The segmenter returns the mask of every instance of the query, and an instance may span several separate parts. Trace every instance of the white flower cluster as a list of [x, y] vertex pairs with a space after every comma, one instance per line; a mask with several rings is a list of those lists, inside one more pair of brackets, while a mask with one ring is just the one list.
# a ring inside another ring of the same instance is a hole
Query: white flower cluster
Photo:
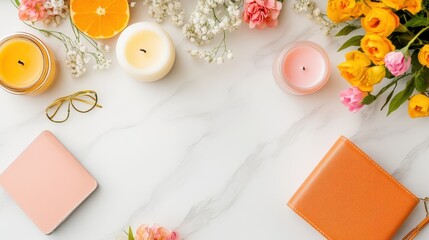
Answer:
[[93, 56], [96, 62], [93, 69], [100, 70], [105, 69], [109, 69], [112, 61], [107, 59], [106, 58], [104, 52], [109, 51], [110, 47], [99, 42], [96, 46], [96, 50], [93, 52], [88, 50], [86, 46], [81, 42], [80, 42], [78, 38], [76, 42], [70, 41], [67, 46], [66, 59], [66, 63], [67, 67], [71, 70], [72, 77], [77, 78], [84, 74], [87, 70], [86, 65], [90, 62], [90, 58], [87, 56]]
[[109, 69], [111, 65], [112, 61], [107, 59], [104, 53], [106, 53], [110, 51], [110, 47], [100, 42], [97, 42], [97, 50], [93, 56], [95, 57], [96, 63], [93, 68], [97, 70]]
[[237, 30], [241, 23], [240, 6], [243, 4], [241, 0], [233, 1], [235, 0], [199, 0], [196, 8], [192, 13], [188, 22], [183, 27], [183, 31], [186, 37], [193, 43], [198, 46], [210, 43], [219, 33], [223, 33], [223, 38], [220, 44], [216, 47], [208, 51], [194, 50], [187, 50], [192, 55], [204, 59], [209, 62], [223, 63], [225, 55], [228, 58], [232, 58], [232, 52], [226, 48], [226, 32], [231, 32]]
[[218, 64], [222, 64], [224, 61], [224, 57], [225, 55], [227, 59], [232, 59], [233, 57], [232, 51], [230, 50], [225, 50], [222, 56], [218, 56], [219, 47], [217, 47], [210, 50], [204, 51], [205, 50], [188, 49], [187, 52], [192, 56], [198, 57], [207, 61], [208, 62], [214, 62]]
[[[180, 0], [143, 0], [143, 4], [149, 7], [148, 11], [151, 16], [159, 23], [163, 22], [168, 15], [172, 22], [177, 26], [182, 26], [184, 22], [184, 11]], [[131, 2], [130, 5], [131, 6], [135, 5], [135, 3]]]
[[71, 70], [72, 77], [77, 78], [84, 74], [86, 71], [86, 64], [89, 63], [89, 58], [85, 56], [87, 51], [86, 46], [85, 46], [80, 42], [79, 42], [75, 45], [71, 45], [67, 52], [66, 53], [66, 63], [67, 67]]
[[311, 18], [312, 18], [320, 24], [322, 25], [321, 29], [325, 35], [329, 35], [333, 29], [337, 28], [338, 26], [339, 25], [335, 24], [328, 19], [327, 18], [326, 14], [323, 14], [319, 8], [317, 7], [316, 3], [310, 0], [296, 0], [295, 4], [294, 5], [294, 10], [299, 13], [306, 14]]
[[69, 1], [67, 0], [46, 0], [43, 5], [47, 11], [48, 17], [42, 21], [46, 24], [48, 24], [52, 23], [57, 26], [58, 25], [65, 19], [68, 17], [69, 13]]

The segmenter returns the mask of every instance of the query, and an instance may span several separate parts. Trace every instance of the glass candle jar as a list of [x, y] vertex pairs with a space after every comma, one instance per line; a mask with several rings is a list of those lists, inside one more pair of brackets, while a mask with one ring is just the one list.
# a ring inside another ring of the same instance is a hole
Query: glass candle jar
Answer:
[[53, 53], [40, 39], [28, 33], [20, 32], [5, 36], [0, 41], [0, 86], [7, 91], [14, 94], [22, 95], [26, 94], [31, 95], [36, 95], [45, 91], [53, 82], [56, 69], [55, 60]]
[[285, 92], [300, 95], [310, 94], [317, 91], [325, 85], [329, 78], [331, 70], [331, 67], [329, 59], [325, 51], [318, 45], [312, 42], [306, 41], [300, 41], [291, 44], [285, 48], [283, 50], [275, 60], [273, 66], [273, 75], [276, 82], [281, 89]]

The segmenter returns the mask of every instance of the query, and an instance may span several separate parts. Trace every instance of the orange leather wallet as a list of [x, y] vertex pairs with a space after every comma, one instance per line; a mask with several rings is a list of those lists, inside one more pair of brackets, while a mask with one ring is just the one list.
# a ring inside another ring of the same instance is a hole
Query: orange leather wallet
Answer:
[[[390, 240], [418, 203], [419, 199], [396, 180], [349, 140], [341, 136], [289, 201], [288, 206], [292, 209], [328, 239], [339, 240]], [[413, 239], [417, 234], [428, 222], [429, 218], [425, 219], [403, 239]]]

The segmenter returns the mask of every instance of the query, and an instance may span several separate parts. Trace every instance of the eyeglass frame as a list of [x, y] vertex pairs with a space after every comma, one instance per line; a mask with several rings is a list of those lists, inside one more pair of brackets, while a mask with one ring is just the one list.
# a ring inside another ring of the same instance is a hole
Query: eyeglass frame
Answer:
[[[45, 110], [46, 115], [50, 121], [54, 122], [55, 123], [62, 123], [68, 120], [70, 116], [70, 106], [71, 106], [78, 112], [82, 113], [86, 113], [92, 110], [96, 107], [102, 108], [102, 106], [98, 104], [98, 97], [96, 92], [92, 90], [83, 90], [67, 96], [59, 98], [53, 101]], [[55, 120], [53, 119], [66, 101], [68, 101], [67, 111], [67, 115], [65, 119], [61, 120]], [[87, 110], [83, 111], [78, 109], [73, 103], [73, 100], [79, 101], [88, 104], [93, 104], [92, 107]], [[94, 100], [94, 103], [92, 103], [83, 99], [77, 98], [77, 97], [81, 95], [85, 95], [89, 97]], [[54, 112], [51, 117], [48, 113], [48, 111], [56, 105], [58, 105], [57, 109]], [[93, 94], [95, 97], [91, 95], [89, 94]]]

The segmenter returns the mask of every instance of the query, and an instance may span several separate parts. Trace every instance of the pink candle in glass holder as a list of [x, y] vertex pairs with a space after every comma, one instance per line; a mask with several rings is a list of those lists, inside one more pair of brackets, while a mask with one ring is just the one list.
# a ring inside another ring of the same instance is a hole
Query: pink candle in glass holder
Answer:
[[330, 74], [330, 61], [325, 51], [317, 44], [307, 41], [299, 41], [288, 46], [282, 51], [273, 64], [273, 74], [275, 80], [281, 89], [288, 93], [303, 95], [312, 93], [318, 90], [324, 86], [329, 78]]

